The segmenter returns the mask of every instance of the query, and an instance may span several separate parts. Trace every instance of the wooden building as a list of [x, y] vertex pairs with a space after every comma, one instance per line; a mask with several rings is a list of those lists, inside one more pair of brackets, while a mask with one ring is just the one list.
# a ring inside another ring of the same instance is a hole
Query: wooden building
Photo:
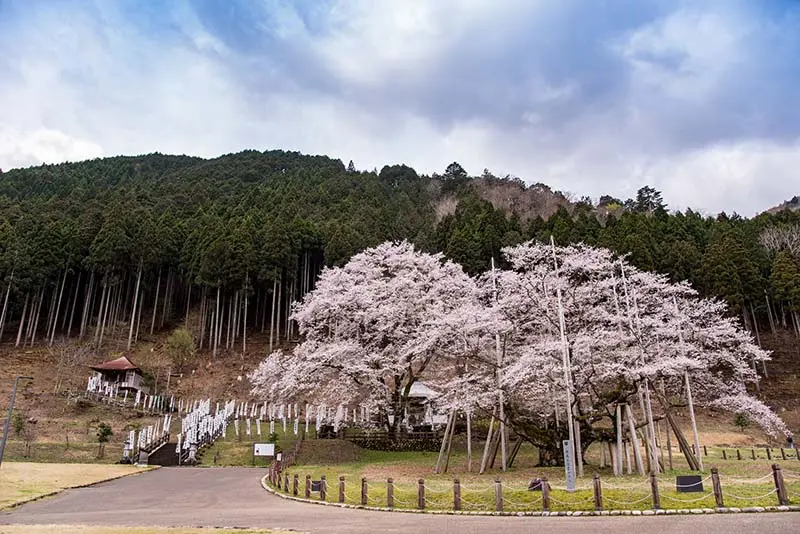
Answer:
[[93, 370], [93, 376], [89, 379], [89, 391], [101, 392], [108, 394], [112, 391], [116, 393], [135, 393], [141, 390], [145, 392], [142, 383], [142, 372], [140, 368], [134, 364], [125, 356], [89, 367]]

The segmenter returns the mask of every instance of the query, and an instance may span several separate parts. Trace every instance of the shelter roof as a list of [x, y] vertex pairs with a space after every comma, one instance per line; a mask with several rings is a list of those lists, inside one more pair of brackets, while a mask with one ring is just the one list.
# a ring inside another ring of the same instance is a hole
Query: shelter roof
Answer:
[[90, 366], [91, 369], [101, 371], [116, 371], [139, 370], [139, 367], [132, 363], [127, 357], [123, 355], [117, 359], [111, 360], [95, 365]]

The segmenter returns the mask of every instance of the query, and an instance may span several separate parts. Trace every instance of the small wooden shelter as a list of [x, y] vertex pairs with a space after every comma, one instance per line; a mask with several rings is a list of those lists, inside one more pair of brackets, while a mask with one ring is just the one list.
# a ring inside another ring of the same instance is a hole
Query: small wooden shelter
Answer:
[[94, 388], [90, 388], [96, 391], [104, 391], [113, 390], [121, 392], [127, 391], [135, 393], [143, 389], [142, 384], [142, 373], [141, 369], [130, 361], [125, 355], [116, 359], [103, 362], [99, 364], [90, 366], [94, 372], [90, 383], [94, 382]]

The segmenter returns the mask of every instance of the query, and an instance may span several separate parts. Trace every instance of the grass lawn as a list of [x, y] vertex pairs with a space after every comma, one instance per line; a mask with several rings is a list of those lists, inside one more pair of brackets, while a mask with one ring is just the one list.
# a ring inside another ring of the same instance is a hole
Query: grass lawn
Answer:
[[262, 534], [276, 534], [288, 531], [270, 530], [261, 530], [214, 528], [176, 528], [142, 527], [98, 526], [70, 525], [0, 525], [0, 534], [36, 534], [40, 533], [65, 534], [170, 534]]
[[[495, 467], [483, 475], [477, 474], [482, 448], [476, 447], [473, 452], [473, 472], [467, 472], [466, 453], [459, 447], [451, 458], [449, 472], [437, 475], [433, 473], [438, 452], [384, 452], [362, 450], [359, 460], [335, 465], [310, 463], [293, 466], [287, 470], [291, 482], [296, 473], [299, 477], [299, 495], [303, 496], [306, 474], [318, 481], [325, 474], [327, 482], [327, 501], [337, 501], [339, 496], [339, 478], [345, 477], [345, 503], [361, 504], [361, 478], [367, 478], [368, 504], [375, 506], [386, 506], [387, 478], [393, 478], [395, 504], [396, 508], [417, 508], [418, 479], [425, 479], [426, 507], [433, 509], [453, 509], [453, 478], [459, 478], [461, 486], [462, 510], [494, 510], [496, 497], [494, 480], [501, 479], [504, 510], [533, 511], [542, 510], [541, 493], [526, 490], [531, 478], [547, 476], [551, 487], [551, 510], [594, 510], [592, 479], [594, 473], [600, 474], [604, 509], [625, 509], [642, 510], [653, 509], [649, 478], [636, 475], [614, 477], [610, 468], [599, 469], [599, 461], [590, 454], [583, 478], [578, 478], [576, 492], [567, 492], [563, 467], [536, 468], [536, 449], [523, 446], [513, 468], [504, 473]], [[776, 506], [778, 502], [772, 477], [771, 464], [763, 450], [757, 460], [722, 460], [721, 452], [709, 449], [705, 462], [702, 493], [677, 493], [675, 476], [692, 473], [682, 465], [675, 452], [675, 469], [661, 474], [658, 479], [661, 508], [716, 508], [709, 468], [714, 465], [719, 469], [725, 507]], [[782, 460], [779, 456], [777, 462], [782, 466], [790, 504], [800, 504], [800, 461], [793, 459]], [[311, 498], [320, 498], [315, 491]]]
[[[0, 509], [44, 495], [68, 488], [97, 482], [127, 474], [139, 472], [147, 469], [126, 465], [78, 464], [67, 464], [12, 462], [4, 461], [0, 469]], [[5, 532], [4, 527], [0, 527], [0, 532]]]

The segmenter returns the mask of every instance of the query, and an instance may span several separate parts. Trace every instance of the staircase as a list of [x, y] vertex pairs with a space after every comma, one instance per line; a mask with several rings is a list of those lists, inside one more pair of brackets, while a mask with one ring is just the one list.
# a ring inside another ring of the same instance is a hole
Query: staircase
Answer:
[[178, 466], [178, 456], [175, 451], [177, 446], [177, 442], [164, 442], [163, 444], [149, 454], [148, 459], [148, 465], [171, 466]]

